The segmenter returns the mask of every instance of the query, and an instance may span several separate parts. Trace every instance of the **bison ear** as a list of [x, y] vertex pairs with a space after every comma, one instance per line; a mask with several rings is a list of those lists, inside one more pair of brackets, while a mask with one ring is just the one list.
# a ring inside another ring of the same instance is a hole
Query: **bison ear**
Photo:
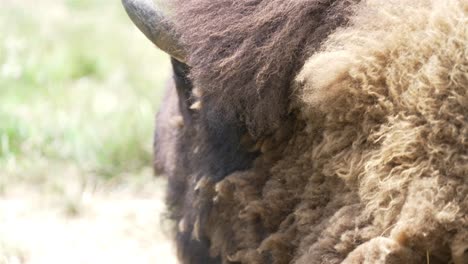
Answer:
[[130, 18], [134, 23], [144, 34], [150, 40], [160, 49], [181, 62], [185, 62], [186, 54], [180, 42], [180, 37], [175, 30], [173, 24], [165, 18], [162, 11], [154, 4], [152, 0], [122, 0], [123, 5]]

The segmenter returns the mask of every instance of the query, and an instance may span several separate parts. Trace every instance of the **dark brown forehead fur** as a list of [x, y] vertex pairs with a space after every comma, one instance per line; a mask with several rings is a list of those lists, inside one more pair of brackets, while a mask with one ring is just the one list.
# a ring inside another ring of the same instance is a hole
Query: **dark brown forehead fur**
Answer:
[[209, 105], [201, 110], [215, 124], [229, 119], [239, 121], [244, 124], [253, 136], [262, 136], [277, 128], [288, 113], [292, 90], [291, 84], [298, 71], [303, 65], [306, 58], [319, 48], [321, 42], [333, 31], [347, 22], [347, 17], [351, 11], [350, 7], [360, 0], [194, 0], [173, 0], [175, 13], [173, 19], [182, 36], [182, 40], [188, 51], [188, 64], [192, 66], [191, 77], [195, 86], [200, 88], [204, 93], [202, 101]]

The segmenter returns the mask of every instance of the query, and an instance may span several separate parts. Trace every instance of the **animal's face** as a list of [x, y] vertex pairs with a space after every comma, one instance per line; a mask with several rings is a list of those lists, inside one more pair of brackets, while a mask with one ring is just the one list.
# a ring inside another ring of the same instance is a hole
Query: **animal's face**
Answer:
[[154, 166], [157, 172], [165, 174], [169, 181], [166, 200], [171, 214], [170, 217], [179, 223], [176, 240], [183, 255], [188, 255], [193, 263], [219, 263], [219, 259], [210, 257], [208, 253], [210, 242], [202, 233], [195, 241], [192, 236], [195, 229], [200, 225], [200, 214], [206, 217], [210, 209], [210, 202], [193, 208], [193, 202], [202, 191], [203, 184], [212, 184], [222, 179], [232, 172], [244, 170], [250, 168], [253, 161], [258, 155], [258, 151], [255, 147], [243, 124], [237, 120], [227, 119], [217, 117], [211, 118], [212, 114], [203, 109], [209, 109], [212, 99], [208, 96], [204, 96], [201, 87], [194, 87], [190, 74], [190, 66], [172, 57], [171, 61], [173, 72], [172, 78], [166, 86], [165, 94], [156, 119], [156, 127], [154, 137]]
[[231, 172], [248, 168], [256, 154], [255, 150], [247, 150], [248, 144], [241, 144], [241, 138], [247, 134], [245, 127], [239, 122], [227, 120], [209, 119], [203, 110], [210, 107], [210, 99], [204, 96], [198, 87], [194, 87], [190, 77], [190, 67], [176, 59], [172, 59], [173, 75], [172, 81], [166, 88], [166, 94], [156, 120], [155, 143], [156, 166], [170, 176], [177, 175], [181, 177], [192, 175], [198, 179], [204, 175], [216, 181], [221, 179]]
[[[184, 169], [183, 174], [203, 174], [216, 182], [232, 172], [248, 169], [257, 155], [265, 140], [284, 128], [284, 123], [295, 118], [294, 97], [294, 79], [306, 59], [329, 33], [346, 22], [347, 7], [358, 0], [334, 1], [304, 1], [293, 4], [281, 1], [253, 1], [239, 5], [235, 11], [230, 1], [201, 1], [176, 1], [176, 19], [164, 18], [161, 12], [152, 4], [152, 0], [123, 0], [126, 8], [135, 23], [151, 41], [172, 57], [173, 73], [173, 87], [168, 89], [168, 94], [177, 93], [177, 104], [175, 99], [164, 104], [158, 118], [156, 136], [156, 163], [160, 164], [159, 159], [171, 159], [166, 153], [175, 153], [177, 166], [170, 162], [171, 166]], [[213, 12], [200, 12], [201, 5], [204, 9], [213, 9]], [[166, 145], [174, 147], [174, 151], [163, 150]], [[168, 123], [179, 123], [169, 130]], [[166, 143], [170, 139], [178, 143]], [[172, 169], [165, 169], [171, 175]], [[172, 109], [171, 115], [165, 113]]]

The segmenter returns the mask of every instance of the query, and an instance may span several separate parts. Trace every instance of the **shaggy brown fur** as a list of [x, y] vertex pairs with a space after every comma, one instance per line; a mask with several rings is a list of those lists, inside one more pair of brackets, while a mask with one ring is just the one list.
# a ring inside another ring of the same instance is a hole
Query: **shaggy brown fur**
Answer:
[[[175, 162], [186, 167], [169, 177], [185, 184], [177, 193], [173, 184], [169, 203], [179, 198], [173, 218], [178, 221], [179, 251], [183, 263], [203, 263], [194, 252], [211, 256], [210, 263], [388, 263], [468, 263], [468, 50], [468, 3], [463, 0], [365, 1], [345, 11], [331, 8], [349, 4], [344, 1], [331, 4], [326, 1], [190, 1], [180, 2], [184, 23], [183, 34], [188, 44], [194, 84], [208, 94], [200, 109], [200, 125], [189, 135], [209, 135], [202, 127], [227, 123], [209, 115], [211, 109], [235, 113], [245, 119], [245, 124], [259, 137], [255, 140], [239, 140], [239, 144], [248, 149], [253, 145], [262, 152], [249, 167], [225, 171], [221, 177], [180, 159]], [[182, 145], [192, 147], [176, 149], [176, 153], [185, 159], [191, 160], [193, 145], [207, 143], [211, 138], [187, 137]], [[329, 30], [344, 22], [342, 15], [349, 12], [353, 14], [349, 25], [335, 31], [318, 47], [326, 33], [317, 30], [319, 20]], [[298, 87], [291, 98], [290, 78], [301, 64], [302, 56], [313, 53], [297, 77]], [[225, 164], [228, 160], [211, 155], [207, 161]], [[229, 125], [236, 136], [243, 128], [237, 129], [234, 122]], [[233, 150], [233, 141], [226, 141], [227, 153]], [[190, 241], [203, 243], [200, 251], [197, 244], [190, 245]]]
[[189, 53], [188, 64], [192, 66], [191, 75], [195, 85], [203, 90], [205, 98], [201, 99], [209, 106], [203, 110], [213, 123], [224, 122], [228, 119], [239, 120], [246, 124], [250, 132], [257, 137], [270, 132], [279, 127], [287, 115], [291, 92], [291, 83], [307, 57], [316, 50], [329, 33], [345, 23], [348, 7], [359, 0], [307, 0], [295, 1], [273, 0], [244, 0], [240, 1], [224, 0], [174, 0], [175, 22]]

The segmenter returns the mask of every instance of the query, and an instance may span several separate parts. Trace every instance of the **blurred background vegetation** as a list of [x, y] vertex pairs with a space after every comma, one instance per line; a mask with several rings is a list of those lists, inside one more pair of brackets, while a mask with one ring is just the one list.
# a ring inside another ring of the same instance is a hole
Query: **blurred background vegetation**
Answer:
[[[170, 247], [160, 226], [164, 179], [152, 177], [151, 165], [154, 117], [170, 68], [167, 56], [159, 52], [131, 23], [118, 0], [0, 0], [0, 264], [7, 263], [157, 263], [170, 263]], [[120, 257], [119, 247], [128, 254]]]

